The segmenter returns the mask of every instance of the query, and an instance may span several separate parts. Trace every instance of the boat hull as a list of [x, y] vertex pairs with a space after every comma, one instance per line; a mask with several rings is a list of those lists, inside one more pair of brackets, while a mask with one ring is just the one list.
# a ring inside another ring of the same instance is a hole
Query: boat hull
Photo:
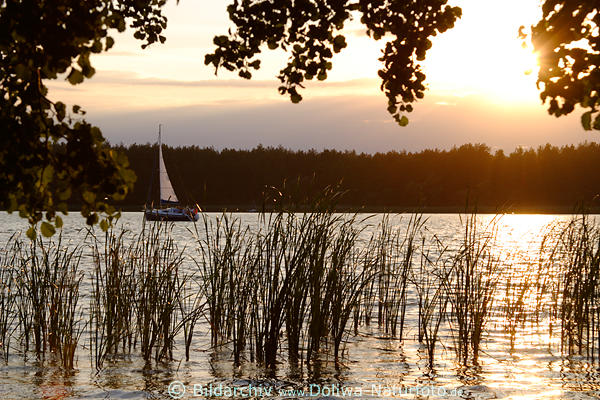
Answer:
[[170, 208], [168, 209], [154, 209], [145, 211], [145, 219], [149, 221], [184, 221], [191, 222], [198, 221], [199, 217], [199, 213], [192, 209], [188, 208], [184, 209]]

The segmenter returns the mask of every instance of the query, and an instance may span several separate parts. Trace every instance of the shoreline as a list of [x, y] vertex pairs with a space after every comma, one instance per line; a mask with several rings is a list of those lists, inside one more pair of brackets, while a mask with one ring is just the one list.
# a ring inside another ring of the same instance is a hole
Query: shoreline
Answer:
[[[334, 212], [347, 213], [385, 213], [400, 214], [404, 213], [441, 214], [469, 214], [473, 213], [482, 214], [536, 214], [559, 215], [571, 215], [582, 214], [583, 209], [588, 214], [600, 214], [600, 206], [514, 206], [510, 207], [476, 206], [375, 206], [359, 206], [341, 205], [333, 208]], [[202, 212], [224, 212], [257, 213], [264, 211], [261, 206], [250, 204], [200, 205]], [[144, 205], [115, 205], [116, 209], [123, 212], [144, 212]], [[318, 212], [317, 208], [303, 207], [289, 207], [287, 211], [300, 212]], [[69, 207], [69, 212], [78, 212], [82, 209], [76, 205]], [[272, 207], [265, 207], [264, 212], [275, 212], [280, 210]]]

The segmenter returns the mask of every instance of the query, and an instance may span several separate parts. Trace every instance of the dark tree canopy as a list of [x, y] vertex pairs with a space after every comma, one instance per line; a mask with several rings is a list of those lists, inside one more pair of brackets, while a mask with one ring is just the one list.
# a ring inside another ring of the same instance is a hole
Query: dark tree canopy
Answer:
[[[103, 52], [113, 46], [114, 40], [108, 35], [111, 30], [124, 31], [127, 23], [133, 28], [135, 37], [143, 41], [145, 45], [166, 39], [159, 34], [166, 26], [166, 19], [161, 13], [165, 0], [57, 0], [52, 2], [35, 0], [1, 0], [0, 5], [0, 125], [2, 129], [0, 152], [0, 207], [19, 213], [33, 224], [41, 221], [45, 210], [47, 222], [41, 225], [43, 235], [50, 235], [63, 224], [56, 211], [67, 212], [67, 202], [75, 202], [81, 205], [83, 215], [91, 225], [98, 221], [98, 212], [107, 213], [110, 219], [114, 211], [109, 201], [123, 199], [133, 186], [135, 175], [128, 167], [127, 157], [107, 147], [99, 129], [82, 120], [83, 112], [77, 104], [69, 108], [62, 102], [53, 102], [46, 98], [48, 91], [43, 81], [65, 74], [71, 84], [76, 85], [93, 76], [95, 71], [90, 64], [90, 54]], [[108, 226], [105, 219], [101, 226]], [[27, 233], [31, 236], [35, 233], [31, 230]]]
[[287, 66], [281, 70], [278, 77], [281, 82], [279, 92], [290, 96], [292, 102], [298, 103], [302, 98], [298, 90], [305, 80], [325, 80], [328, 72], [332, 67], [331, 58], [346, 46], [345, 37], [338, 33], [356, 11], [368, 34], [376, 40], [384, 38], [388, 40], [381, 58], [384, 66], [379, 72], [382, 82], [381, 87], [388, 99], [388, 110], [400, 125], [405, 126], [409, 120], [402, 114], [413, 110], [411, 103], [424, 97], [425, 88], [424, 84], [425, 76], [419, 63], [425, 59], [426, 53], [432, 46], [430, 38], [451, 28], [462, 13], [460, 8], [446, 5], [447, 0], [299, 0], [263, 1], [235, 0], [228, 8], [230, 18], [237, 28], [227, 36], [215, 36], [214, 43], [217, 47], [214, 53], [206, 56], [204, 63], [232, 71], [237, 70], [240, 77], [251, 79], [251, 69], [260, 69], [260, 60], [256, 58], [265, 43], [269, 49], [281, 48], [289, 52], [290, 56]]
[[[200, 148], [195, 146], [175, 147], [164, 146], [163, 152], [176, 192], [184, 198], [198, 202], [204, 208], [211, 211], [261, 208], [274, 205], [272, 196], [279, 196], [276, 191], [267, 189], [275, 187], [286, 196], [277, 199], [291, 208], [308, 204], [328, 187], [335, 187], [344, 192], [337, 203], [341, 210], [364, 210], [370, 212], [435, 207], [429, 210], [452, 212], [464, 211], [466, 198], [482, 212], [490, 212], [506, 210], [524, 212], [576, 212], [575, 205], [585, 205], [598, 211], [600, 200], [597, 195], [600, 184], [600, 143], [589, 143], [576, 146], [555, 147], [548, 145], [532, 149], [518, 148], [513, 152], [494, 151], [482, 144], [463, 145], [449, 150], [425, 150], [417, 152], [393, 151], [371, 154], [331, 150], [292, 151], [281, 147], [277, 148], [259, 146], [251, 150]], [[124, 201], [123, 205], [139, 205], [145, 201], [150, 180], [158, 178], [147, 169], [156, 153], [156, 145], [132, 145], [124, 149], [138, 178], [139, 183]]]
[[600, 13], [600, 1], [546, 0], [543, 4], [543, 18], [532, 27], [531, 38], [534, 46], [540, 55], [540, 68], [537, 85], [541, 88], [541, 100], [548, 103], [548, 112], [556, 117], [571, 113], [578, 105], [585, 111], [580, 119], [585, 130], [600, 130]]

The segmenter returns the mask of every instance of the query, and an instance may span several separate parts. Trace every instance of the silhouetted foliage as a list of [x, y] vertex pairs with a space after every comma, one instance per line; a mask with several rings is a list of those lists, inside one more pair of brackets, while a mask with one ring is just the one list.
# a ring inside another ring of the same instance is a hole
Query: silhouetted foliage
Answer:
[[[291, 206], [304, 203], [328, 186], [335, 186], [341, 181], [339, 189], [346, 191], [340, 201], [340, 205], [354, 208], [381, 209], [427, 207], [459, 211], [464, 208], [466, 199], [483, 207], [534, 211], [561, 207], [568, 211], [577, 204], [593, 202], [600, 190], [600, 174], [596, 173], [600, 160], [600, 145], [592, 143], [577, 146], [557, 147], [547, 145], [534, 150], [518, 149], [506, 156], [502, 149], [492, 153], [486, 145], [470, 144], [448, 150], [425, 150], [417, 153], [395, 152], [367, 154], [350, 151], [293, 151], [282, 148], [267, 148], [260, 146], [251, 150], [215, 150], [211, 148], [163, 146], [164, 157], [173, 185], [181, 200], [210, 209], [261, 208], [266, 198], [266, 207], [274, 207], [273, 200], [282, 201]], [[156, 145], [134, 145], [123, 149], [138, 177], [138, 183], [125, 203], [141, 205], [145, 203], [151, 176], [151, 168], [157, 155]]]
[[569, 114], [578, 106], [586, 110], [580, 119], [585, 130], [600, 130], [600, 55], [600, 36], [598, 32], [600, 28], [600, 5], [599, 1], [545, 0], [542, 6], [543, 14], [542, 19], [535, 25], [531, 27], [531, 37], [535, 50], [539, 52], [540, 68], [538, 76], [538, 85], [541, 90], [541, 99], [548, 104], [548, 113], [557, 116]]
[[462, 13], [460, 8], [446, 5], [447, 0], [398, 0], [394, 1], [368, 0], [317, 1], [313, 0], [253, 1], [235, 1], [227, 9], [231, 20], [237, 27], [227, 35], [216, 36], [213, 41], [217, 47], [214, 53], [206, 55], [204, 64], [232, 71], [237, 70], [240, 77], [248, 79], [252, 77], [251, 69], [260, 69], [260, 60], [255, 58], [265, 43], [272, 50], [279, 48], [291, 54], [287, 66], [281, 70], [278, 77], [281, 82], [279, 93], [289, 95], [292, 102], [297, 103], [303, 98], [298, 91], [306, 80], [325, 80], [332, 65], [331, 58], [347, 46], [345, 38], [340, 32], [351, 18], [353, 12], [358, 13], [368, 35], [376, 40], [386, 37], [388, 39], [380, 59], [384, 65], [378, 74], [382, 80], [381, 87], [388, 99], [388, 110], [402, 127], [409, 122], [403, 113], [412, 111], [412, 102], [423, 97], [425, 76], [419, 63], [425, 59], [426, 53], [432, 46], [430, 38], [451, 28]]
[[[238, 72], [241, 78], [251, 79], [251, 69], [260, 69], [260, 60], [256, 57], [265, 43], [271, 49], [281, 48], [289, 54], [288, 65], [280, 71], [278, 78], [282, 84], [279, 88], [280, 94], [288, 94], [294, 104], [302, 99], [298, 91], [304, 81], [316, 78], [323, 81], [332, 65], [330, 61], [333, 55], [346, 47], [345, 37], [340, 33], [346, 21], [358, 16], [368, 35], [377, 40], [385, 37], [387, 41], [380, 59], [384, 65], [379, 74], [382, 80], [381, 89], [388, 98], [388, 110], [400, 125], [405, 126], [409, 121], [403, 113], [412, 111], [412, 103], [425, 95], [424, 76], [419, 62], [424, 60], [427, 51], [432, 45], [430, 38], [453, 27], [462, 14], [461, 8], [446, 5], [447, 0], [345, 0], [341, 1], [325, 0], [281, 1], [274, 3], [270, 1], [236, 1], [228, 7], [229, 16], [236, 28], [227, 35], [215, 36], [216, 50], [204, 58], [207, 65]], [[600, 129], [600, 60], [598, 56], [600, 49], [600, 6], [597, 1], [547, 0], [542, 2], [543, 18], [531, 28], [531, 40], [540, 57], [540, 67], [538, 78], [542, 101], [547, 103], [549, 113], [558, 116], [569, 114], [578, 105], [587, 110], [582, 116], [582, 125], [586, 130]], [[523, 26], [519, 32], [523, 38], [527, 37]]]
[[[80, 106], [49, 101], [45, 81], [64, 75], [73, 86], [95, 75], [89, 55], [109, 50], [115, 42], [109, 34], [110, 30], [124, 31], [127, 24], [133, 29], [135, 38], [143, 41], [142, 47], [166, 40], [161, 34], [167, 22], [162, 12], [167, 0], [62, 0], [47, 2], [0, 0], [0, 123], [3, 133], [0, 137], [0, 208], [18, 212], [34, 225], [46, 217], [40, 228], [43, 235], [51, 235], [62, 223], [56, 212], [66, 212], [68, 204], [78, 203], [89, 224], [98, 222], [98, 211], [113, 215], [112, 201], [121, 201], [131, 189], [135, 179], [126, 158], [108, 149], [100, 130], [83, 120], [84, 113]], [[229, 16], [235, 27], [229, 34], [215, 37], [216, 50], [204, 58], [207, 65], [238, 72], [242, 78], [251, 78], [251, 69], [258, 69], [261, 63], [256, 57], [264, 45], [271, 49], [281, 48], [290, 54], [287, 66], [281, 70], [279, 91], [297, 102], [302, 99], [298, 91], [308, 79], [326, 80], [333, 55], [348, 45], [341, 31], [353, 15], [358, 16], [370, 37], [387, 40], [381, 60], [384, 66], [379, 72], [382, 90], [388, 98], [388, 110], [401, 126], [409, 122], [404, 114], [413, 111], [412, 103], [425, 96], [424, 76], [420, 64], [432, 44], [430, 38], [452, 27], [461, 14], [461, 8], [448, 6], [446, 0], [321, 0], [243, 1], [235, 0], [228, 7]], [[549, 102], [549, 113], [559, 116], [570, 113], [578, 105], [587, 110], [581, 117], [584, 129], [600, 129], [599, 97], [600, 75], [598, 52], [600, 37], [598, 33], [600, 17], [598, 2], [555, 0], [544, 0], [543, 19], [532, 28], [532, 42], [541, 55], [539, 79], [542, 100]], [[435, 177], [427, 176], [425, 181], [411, 180], [404, 195], [413, 200], [415, 196], [433, 196]], [[395, 157], [390, 154], [356, 159], [377, 165]], [[334, 168], [316, 175], [315, 181], [344, 175]], [[385, 195], [371, 201], [386, 203], [394, 191], [386, 187], [381, 189]], [[398, 163], [413, 169], [412, 155], [401, 155]], [[239, 193], [223, 182], [219, 193], [231, 192], [232, 199]], [[215, 158], [229, 157], [242, 164], [235, 153], [220, 152]], [[369, 176], [369, 183], [391, 182]], [[329, 156], [313, 155], [320, 163]], [[246, 184], [265, 180], [257, 176]], [[36, 232], [31, 228], [28, 234], [32, 238]], [[423, 191], [423, 187], [431, 188], [433, 192]], [[432, 156], [425, 152], [418, 157]], [[103, 230], [109, 225], [103, 220]]]
[[[110, 203], [123, 199], [132, 187], [135, 177], [125, 157], [108, 147], [99, 129], [82, 119], [84, 113], [77, 104], [69, 108], [61, 101], [52, 102], [46, 97], [48, 92], [45, 81], [64, 74], [71, 84], [76, 85], [93, 76], [95, 71], [90, 62], [90, 55], [108, 50], [115, 42], [109, 35], [110, 30], [124, 31], [128, 23], [133, 30], [136, 38], [145, 41], [143, 46], [166, 39], [159, 34], [166, 26], [166, 19], [161, 13], [165, 0], [60, 0], [49, 2], [8, 0], [0, 2], [0, 128], [0, 208], [18, 212], [34, 225], [43, 218], [42, 211], [46, 211], [46, 219], [41, 226], [41, 233], [49, 237], [62, 222], [57, 212], [66, 212], [68, 202], [78, 202], [89, 225], [98, 222], [98, 211], [107, 213], [110, 220], [114, 211]], [[30, 228], [27, 235], [33, 238], [36, 231]], [[101, 226], [107, 227], [106, 219]]]

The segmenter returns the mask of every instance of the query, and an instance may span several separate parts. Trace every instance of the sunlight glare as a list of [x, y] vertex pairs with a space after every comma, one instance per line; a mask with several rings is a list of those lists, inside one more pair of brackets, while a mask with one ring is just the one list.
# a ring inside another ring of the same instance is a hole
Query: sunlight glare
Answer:
[[454, 28], [436, 38], [424, 64], [429, 88], [433, 91], [448, 95], [461, 97], [472, 94], [482, 94], [504, 102], [539, 101], [535, 83], [539, 67], [537, 57], [529, 47], [522, 48], [522, 40], [518, 38], [518, 30], [521, 25], [527, 27], [536, 22], [542, 13], [537, 0], [496, 2], [476, 0], [457, 0], [451, 3], [463, 8], [463, 17], [456, 24]]

